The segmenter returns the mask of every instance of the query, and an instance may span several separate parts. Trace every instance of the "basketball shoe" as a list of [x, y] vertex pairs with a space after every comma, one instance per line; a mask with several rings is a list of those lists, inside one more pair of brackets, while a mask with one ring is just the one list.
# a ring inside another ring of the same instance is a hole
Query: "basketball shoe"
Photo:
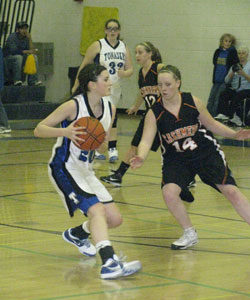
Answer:
[[171, 249], [174, 250], [183, 250], [188, 248], [198, 243], [198, 236], [196, 230], [192, 227], [184, 230], [184, 234], [177, 240], [173, 243], [171, 245]]
[[102, 265], [101, 271], [100, 275], [102, 279], [114, 279], [119, 277], [123, 277], [131, 275], [139, 271], [142, 267], [140, 261], [124, 262], [120, 261], [117, 255], [113, 255], [113, 258], [109, 258], [104, 265]]
[[120, 187], [122, 182], [122, 178], [121, 174], [116, 172], [117, 171], [113, 171], [114, 173], [108, 176], [104, 176], [100, 177], [101, 180], [105, 182], [113, 185], [117, 187]]
[[196, 180], [195, 179], [193, 180], [189, 183], [187, 187], [188, 189], [191, 188], [196, 187]]
[[9, 133], [12, 131], [10, 127], [0, 127], [0, 134]]
[[113, 163], [118, 160], [118, 150], [115, 148], [110, 148], [108, 151], [109, 158], [109, 162], [112, 163]]
[[78, 248], [79, 252], [87, 256], [95, 256], [96, 254], [96, 249], [94, 245], [93, 246], [89, 240], [90, 239], [80, 239], [75, 236], [73, 236], [71, 232], [72, 230], [72, 228], [70, 228], [63, 232], [62, 236], [65, 241], [72, 244]]
[[225, 121], [229, 119], [229, 117], [225, 115], [220, 113], [219, 115], [218, 113], [218, 115], [214, 117], [214, 119], [219, 120]]
[[232, 118], [228, 121], [234, 124], [232, 125], [235, 125], [239, 127], [241, 127], [243, 124], [239, 116], [235, 115], [237, 114], [235, 112], [233, 118]]
[[190, 192], [188, 188], [184, 188], [186, 189], [182, 189], [180, 195], [181, 200], [186, 201], [184, 202], [189, 202], [189, 203], [194, 201], [194, 198], [191, 192]]
[[100, 152], [95, 151], [95, 159], [100, 160], [106, 160], [106, 156], [104, 154], [98, 153]]

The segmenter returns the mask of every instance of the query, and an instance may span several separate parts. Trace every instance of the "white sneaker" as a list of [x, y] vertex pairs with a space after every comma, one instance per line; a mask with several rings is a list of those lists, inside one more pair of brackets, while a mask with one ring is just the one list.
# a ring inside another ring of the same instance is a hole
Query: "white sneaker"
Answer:
[[111, 148], [108, 150], [109, 158], [109, 162], [112, 163], [113, 163], [118, 160], [118, 150], [115, 148]]
[[114, 279], [120, 277], [128, 276], [133, 274], [139, 271], [142, 267], [140, 261], [125, 262], [121, 262], [118, 257], [114, 254], [113, 258], [108, 259], [101, 269], [101, 273], [100, 275], [102, 279]]
[[10, 127], [0, 127], [0, 134], [10, 133], [12, 131]]
[[97, 151], [95, 151], [95, 159], [100, 160], [106, 160], [106, 156], [105, 155], [100, 153]]
[[188, 248], [198, 243], [198, 236], [196, 231], [193, 227], [191, 228], [185, 229], [184, 232], [183, 236], [181, 237], [173, 243], [171, 245], [171, 249], [174, 250], [183, 250]]
[[229, 117], [223, 114], [218, 114], [215, 118], [215, 119], [222, 120], [228, 120], [229, 118]]
[[80, 239], [76, 237], [71, 234], [72, 228], [69, 229], [63, 232], [62, 236], [65, 241], [72, 244], [78, 248], [79, 252], [87, 256], [95, 256], [96, 254], [96, 249], [94, 245], [93, 246], [89, 240], [90, 239], [84, 239], [80, 240]]
[[229, 120], [230, 122], [240, 127], [244, 124], [242, 122], [241, 119], [235, 114], [237, 113], [235, 113], [232, 119]]
[[22, 86], [23, 84], [23, 82], [19, 80], [20, 81], [15, 81], [14, 84], [14, 86]]

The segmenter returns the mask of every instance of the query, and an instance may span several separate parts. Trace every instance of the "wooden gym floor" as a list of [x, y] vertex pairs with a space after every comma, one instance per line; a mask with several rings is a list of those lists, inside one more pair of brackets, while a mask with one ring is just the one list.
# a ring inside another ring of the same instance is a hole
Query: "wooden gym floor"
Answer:
[[[121, 251], [131, 260], [140, 259], [144, 269], [134, 276], [111, 281], [99, 280], [100, 258], [88, 258], [80, 254], [76, 248], [63, 241], [60, 234], [66, 229], [80, 224], [85, 218], [79, 212], [72, 220], [67, 214], [59, 197], [50, 184], [47, 174], [47, 163], [50, 156], [54, 139], [34, 139], [32, 130], [15, 130], [9, 135], [0, 135], [0, 264], [1, 268], [0, 281], [0, 300], [43, 300], [122, 299], [148, 299], [205, 300], [212, 299], [241, 300], [250, 298], [250, 227], [239, 217], [225, 198], [210, 187], [205, 185], [197, 177], [197, 187], [192, 190], [196, 201], [188, 206], [188, 210], [199, 235], [199, 242], [192, 250], [174, 251], [170, 249], [170, 244], [181, 235], [182, 231], [168, 211], [162, 199], [160, 187], [161, 175], [159, 153], [150, 153], [146, 163], [141, 169], [134, 171], [129, 170], [120, 189], [106, 185], [124, 216], [124, 223], [118, 228], [110, 231], [110, 238], [117, 253]], [[250, 200], [250, 141], [233, 146], [223, 146], [228, 161], [241, 190]], [[120, 159], [124, 156], [139, 120], [137, 118], [129, 119], [122, 115], [119, 125], [119, 149]], [[117, 168], [119, 163], [113, 165], [105, 162], [95, 162], [96, 173], [98, 177], [109, 173], [110, 169]], [[230, 145], [231, 141], [227, 139], [226, 144]]]

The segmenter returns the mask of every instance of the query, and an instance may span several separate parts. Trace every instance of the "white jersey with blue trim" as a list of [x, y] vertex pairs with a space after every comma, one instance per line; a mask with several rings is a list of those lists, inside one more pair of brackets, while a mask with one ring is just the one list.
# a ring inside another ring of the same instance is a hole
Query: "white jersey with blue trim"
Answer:
[[[90, 207], [99, 201], [103, 203], [108, 203], [112, 202], [112, 197], [95, 175], [92, 165], [94, 157], [94, 151], [85, 151], [80, 149], [69, 139], [65, 137], [59, 137], [53, 148], [53, 151], [48, 170], [51, 181], [61, 197], [66, 208], [71, 216], [73, 216], [76, 209], [79, 209], [86, 214], [89, 207]], [[94, 116], [87, 98], [82, 95], [79, 95], [74, 98], [77, 109], [76, 119], [83, 117]], [[111, 103], [105, 99], [101, 99], [102, 109], [102, 114], [98, 119], [102, 124], [106, 132], [111, 125], [112, 115]], [[64, 120], [61, 125], [64, 129], [73, 121]]]
[[[87, 151], [79, 149], [71, 140], [65, 137], [59, 137], [53, 149], [53, 153], [51, 159], [51, 163], [53, 160], [53, 164], [64, 164], [67, 169], [73, 168], [88, 169], [92, 169], [91, 165], [93, 161], [94, 157], [94, 151]], [[77, 108], [77, 114], [75, 119], [78, 119], [82, 117], [94, 116], [92, 112], [87, 98], [82, 95], [79, 95], [74, 98]], [[112, 118], [112, 112], [111, 103], [105, 99], [101, 99], [102, 105], [102, 115], [98, 119], [102, 124], [105, 131], [107, 132], [111, 124]], [[62, 128], [66, 128], [71, 122], [65, 119], [61, 124]]]
[[117, 43], [113, 48], [113, 46], [109, 44], [108, 40], [105, 38], [99, 40], [101, 49], [100, 48], [99, 60], [99, 64], [100, 64], [106, 67], [109, 72], [110, 76], [110, 78], [113, 84], [117, 82], [119, 79], [117, 72], [119, 69], [123, 69], [125, 65], [126, 55], [126, 47], [124, 42], [120, 40], [119, 39]]

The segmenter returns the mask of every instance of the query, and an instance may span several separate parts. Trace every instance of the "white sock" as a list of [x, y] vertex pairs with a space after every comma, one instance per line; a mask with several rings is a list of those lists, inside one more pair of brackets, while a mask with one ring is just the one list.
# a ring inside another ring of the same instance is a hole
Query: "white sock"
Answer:
[[102, 248], [106, 247], [107, 246], [111, 246], [111, 242], [109, 240], [105, 240], [103, 241], [98, 242], [95, 246], [97, 251], [97, 252]]
[[191, 227], [184, 229], [184, 232], [195, 231], [196, 231], [194, 227]]
[[90, 231], [88, 225], [89, 225], [89, 221], [85, 221], [82, 225], [83, 230], [89, 234], [90, 234]]

